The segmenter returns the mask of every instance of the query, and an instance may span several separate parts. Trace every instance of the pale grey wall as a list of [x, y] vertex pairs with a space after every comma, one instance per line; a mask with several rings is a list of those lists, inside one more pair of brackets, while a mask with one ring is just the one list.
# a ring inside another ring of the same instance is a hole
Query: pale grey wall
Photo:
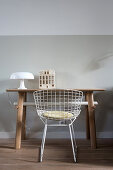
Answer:
[[[96, 122], [98, 137], [113, 137], [113, 94], [112, 90], [113, 84], [112, 72], [113, 68], [113, 36], [68, 36], [57, 36], [1, 36], [0, 39], [0, 137], [10, 137], [14, 136], [16, 121], [16, 111], [10, 104], [9, 98], [12, 102], [16, 100], [16, 94], [10, 93], [8, 99], [8, 94], [5, 90], [8, 88], [13, 88], [18, 87], [18, 81], [13, 80], [9, 80], [10, 74], [17, 71], [28, 71], [33, 73], [36, 77], [36, 79], [31, 81], [26, 81], [26, 86], [29, 88], [34, 88], [38, 87], [38, 80], [37, 78], [39, 71], [43, 69], [54, 68], [56, 72], [56, 84], [57, 88], [105, 88], [108, 90], [106, 92], [96, 93], [94, 98], [100, 103], [96, 110]], [[33, 137], [38, 130], [38, 135], [39, 137], [42, 130], [42, 124], [36, 115], [35, 108], [29, 107], [27, 110], [27, 125], [28, 137]], [[84, 137], [85, 127], [85, 115], [84, 108], [82, 112], [77, 120], [76, 129], [79, 137]], [[32, 95], [28, 95], [28, 100], [32, 100]], [[55, 131], [58, 131], [58, 128], [55, 128]]]
[[[112, 124], [113, 120], [113, 106], [112, 101], [113, 97], [112, 90], [113, 81], [112, 77], [113, 59], [113, 36], [73, 36], [76, 35], [108, 35], [113, 34], [113, 12], [112, 8], [113, 4], [113, 0], [0, 0], [0, 78], [0, 137], [14, 137], [16, 116], [16, 110], [11, 106], [6, 91], [5, 93], [6, 88], [13, 88], [18, 87], [18, 81], [9, 80], [9, 77], [12, 72], [19, 71], [30, 71], [36, 75], [35, 81], [27, 81], [26, 85], [33, 88], [37, 87], [38, 83], [37, 77], [38, 73], [41, 69], [52, 68], [56, 69], [56, 83], [58, 88], [108, 88], [107, 92], [95, 94], [95, 99], [99, 101], [99, 105], [96, 111], [96, 121], [98, 136], [101, 137], [113, 137], [113, 128]], [[31, 110], [34, 108], [28, 108], [27, 113], [27, 126], [28, 136], [32, 137], [37, 130], [42, 131], [42, 125], [38, 119], [35, 112]], [[85, 126], [85, 117], [84, 110], [78, 119], [78, 123], [76, 126], [79, 138], [84, 136]], [[15, 94], [10, 94], [11, 101], [17, 100]], [[28, 96], [29, 100], [31, 100], [32, 96]], [[41, 136], [39, 132], [37, 136]], [[61, 36], [55, 36], [57, 35], [63, 35]]]
[[113, 0], [0, 0], [0, 35], [76, 35], [85, 35], [96, 35], [113, 34]]

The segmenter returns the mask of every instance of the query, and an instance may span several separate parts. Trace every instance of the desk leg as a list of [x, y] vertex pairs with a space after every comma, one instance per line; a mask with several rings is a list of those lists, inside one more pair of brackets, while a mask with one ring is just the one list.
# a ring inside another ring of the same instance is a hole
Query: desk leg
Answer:
[[94, 149], [96, 148], [96, 134], [95, 119], [95, 114], [94, 113], [95, 109], [93, 96], [93, 92], [87, 92], [86, 96], [87, 96], [88, 105], [89, 117], [90, 132], [91, 144], [91, 148]]
[[[86, 139], [90, 139], [90, 132], [89, 119], [89, 115], [88, 106], [87, 105], [85, 106], [86, 112]], [[85, 101], [88, 101], [87, 96], [85, 93]]]
[[[26, 138], [26, 106], [23, 106], [23, 113], [22, 126], [22, 140], [25, 140]], [[27, 95], [28, 94], [24, 93], [24, 102], [26, 102]]]
[[20, 149], [21, 147], [21, 139], [22, 127], [22, 123], [23, 109], [24, 94], [23, 92], [19, 92], [18, 106], [17, 115], [16, 131], [16, 149]]

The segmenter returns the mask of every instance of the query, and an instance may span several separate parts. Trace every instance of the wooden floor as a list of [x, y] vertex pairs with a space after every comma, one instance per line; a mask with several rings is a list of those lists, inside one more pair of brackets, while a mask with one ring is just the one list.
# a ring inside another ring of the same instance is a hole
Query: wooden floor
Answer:
[[83, 170], [81, 169], [88, 170], [106, 170], [113, 169], [113, 140], [109, 139], [102, 139], [97, 140], [98, 148], [95, 150], [91, 150], [90, 146], [90, 142], [87, 140], [77, 140], [78, 149], [77, 162], [78, 163], [74, 163], [73, 160], [72, 151], [71, 146], [69, 141], [62, 140], [58, 140], [48, 141], [46, 143], [44, 154], [43, 162], [41, 163], [38, 162], [39, 151], [40, 145], [40, 141], [34, 140], [26, 140], [22, 142], [22, 149], [20, 150], [15, 150], [14, 147], [14, 141], [13, 139], [9, 140], [6, 140], [0, 139], [0, 170], [52, 170], [76, 170], [74, 169]]

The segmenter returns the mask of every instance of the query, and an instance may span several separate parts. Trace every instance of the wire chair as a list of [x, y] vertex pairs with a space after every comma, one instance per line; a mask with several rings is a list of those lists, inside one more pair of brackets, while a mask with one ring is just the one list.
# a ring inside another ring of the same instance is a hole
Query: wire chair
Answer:
[[[74, 131], [73, 124], [76, 118], [77, 118], [81, 111], [81, 104], [83, 96], [83, 92], [79, 91], [71, 90], [54, 90], [50, 89], [52, 90], [42, 90], [36, 91], [33, 93], [36, 107], [36, 110], [40, 118], [44, 124], [45, 125], [42, 140], [40, 154], [40, 162], [42, 162], [43, 155], [45, 142], [46, 134], [48, 125], [49, 126], [68, 126], [69, 128], [70, 135], [72, 146], [72, 148], [74, 160], [76, 163], [76, 158], [77, 148], [75, 140], [75, 135]], [[53, 120], [55, 121], [50, 121]]]

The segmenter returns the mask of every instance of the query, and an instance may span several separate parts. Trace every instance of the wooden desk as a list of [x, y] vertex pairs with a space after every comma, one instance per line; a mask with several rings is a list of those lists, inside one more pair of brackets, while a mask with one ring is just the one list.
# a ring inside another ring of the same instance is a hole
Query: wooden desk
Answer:
[[[18, 89], [8, 89], [5, 91], [10, 92], [18, 92], [18, 98], [17, 115], [16, 132], [16, 149], [20, 149], [21, 147], [21, 138], [24, 139], [26, 138], [26, 131], [25, 127], [26, 119], [26, 106], [23, 106], [23, 103], [26, 102], [27, 97], [27, 93], [29, 92], [34, 93], [32, 92], [40, 90], [38, 89], [24, 89], [26, 90]], [[85, 96], [85, 100], [88, 102], [88, 106], [84, 106], [86, 107], [86, 138], [91, 140], [91, 148], [94, 149], [96, 148], [96, 135], [95, 118], [95, 110], [94, 99], [93, 92], [96, 91], [104, 91], [104, 89], [72, 89], [74, 90], [78, 90], [83, 91]], [[23, 124], [24, 126], [21, 125]]]

